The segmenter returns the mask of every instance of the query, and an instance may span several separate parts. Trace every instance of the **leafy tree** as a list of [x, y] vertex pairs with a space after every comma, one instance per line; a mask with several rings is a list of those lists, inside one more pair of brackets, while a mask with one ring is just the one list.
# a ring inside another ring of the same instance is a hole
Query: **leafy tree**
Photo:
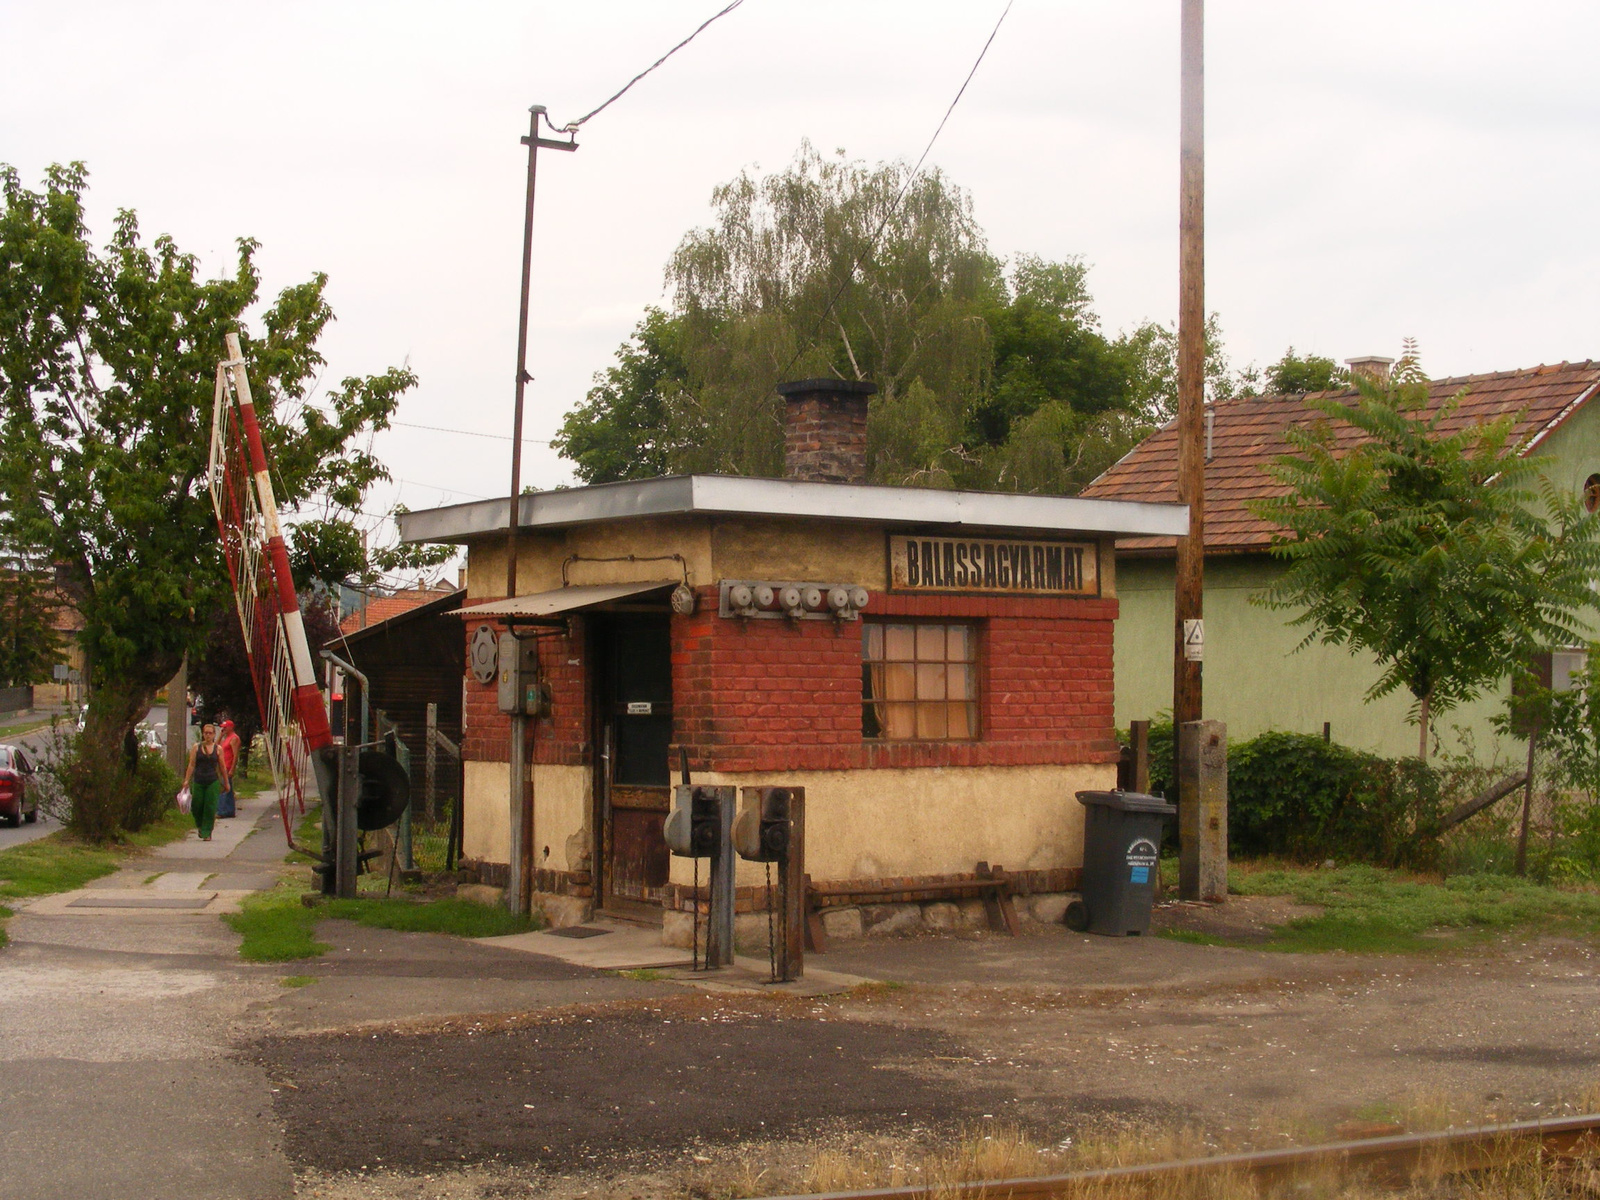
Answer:
[[567, 414], [551, 445], [574, 463], [577, 476], [588, 485], [659, 476], [668, 473], [667, 415], [669, 398], [687, 383], [688, 371], [679, 349], [684, 321], [652, 306], [627, 342], [617, 352], [617, 363], [598, 376], [584, 403]]
[[324, 520], [351, 520], [367, 487], [387, 474], [372, 456], [356, 447], [359, 433], [384, 428], [399, 398], [416, 380], [405, 368], [345, 380], [310, 402], [324, 361], [316, 346], [333, 315], [324, 297], [324, 275], [285, 289], [261, 314], [256, 333], [242, 319], [259, 298], [254, 242], [241, 239], [231, 275], [203, 281], [197, 260], [164, 235], [145, 245], [133, 212], [122, 210], [103, 254], [92, 247], [82, 211], [87, 172], [77, 164], [49, 168], [41, 191], [27, 190], [12, 167], [0, 168], [0, 487], [6, 540], [56, 564], [56, 585], [81, 614], [91, 696], [79, 756], [93, 768], [72, 809], [79, 828], [101, 838], [145, 818], [126, 807], [114, 763], [123, 740], [188, 651], [198, 650], [227, 588], [206, 482], [215, 368], [228, 330], [240, 331], [280, 503], [292, 512], [315, 501]]
[[1313, 355], [1299, 356], [1291, 345], [1279, 361], [1267, 369], [1264, 384], [1267, 394], [1290, 394], [1341, 389], [1349, 386], [1350, 373], [1330, 358]]
[[63, 642], [52, 622], [59, 607], [48, 572], [22, 558], [0, 559], [0, 686], [12, 687], [46, 682], [51, 678], [53, 666], [62, 660]]
[[1367, 699], [1406, 689], [1414, 699], [1421, 757], [1427, 758], [1430, 719], [1501, 680], [1539, 648], [1573, 641], [1583, 630], [1580, 616], [1593, 602], [1590, 584], [1600, 566], [1600, 521], [1541, 474], [1543, 459], [1524, 456], [1512, 416], [1448, 431], [1464, 392], [1430, 410], [1428, 384], [1413, 356], [1406, 356], [1385, 388], [1358, 377], [1359, 399], [1348, 403], [1326, 398], [1312, 403], [1328, 419], [1286, 435], [1294, 451], [1277, 458], [1268, 472], [1287, 489], [1283, 496], [1252, 502], [1252, 512], [1284, 528], [1272, 550], [1289, 565], [1272, 587], [1254, 599], [1269, 608], [1302, 610], [1293, 623], [1308, 628], [1304, 644], [1317, 641], [1372, 653], [1384, 670]]
[[[878, 482], [1072, 493], [1132, 447], [1175, 409], [1175, 334], [1152, 323], [1113, 341], [1098, 329], [1083, 261], [1018, 256], [1009, 269], [988, 250], [966, 194], [936, 171], [910, 177], [909, 166], [826, 159], [805, 144], [790, 167], [765, 177], [746, 172], [714, 192], [715, 222], [686, 236], [668, 267], [671, 311], [651, 309], [581, 406], [569, 413], [555, 444], [588, 484], [685, 470], [776, 476], [782, 465], [781, 404], [772, 389], [784, 379], [813, 375], [872, 380], [880, 386], [869, 415], [869, 461]], [[1230, 383], [1213, 322], [1212, 371], [1219, 391]]]

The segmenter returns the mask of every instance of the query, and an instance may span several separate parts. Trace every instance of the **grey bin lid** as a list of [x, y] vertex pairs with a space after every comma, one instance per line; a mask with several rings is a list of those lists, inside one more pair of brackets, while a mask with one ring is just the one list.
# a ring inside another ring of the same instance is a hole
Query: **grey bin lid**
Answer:
[[1176, 816], [1177, 808], [1161, 798], [1142, 793], [1113, 791], [1080, 791], [1075, 794], [1080, 803], [1105, 807], [1127, 812], [1142, 813], [1166, 816]]

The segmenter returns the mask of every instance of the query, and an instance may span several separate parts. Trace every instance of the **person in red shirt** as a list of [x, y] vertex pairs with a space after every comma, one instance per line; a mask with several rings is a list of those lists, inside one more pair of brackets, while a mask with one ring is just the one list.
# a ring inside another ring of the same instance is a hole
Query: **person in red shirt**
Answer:
[[232, 782], [242, 743], [234, 728], [232, 720], [224, 720], [222, 724], [222, 736], [218, 744], [218, 751], [223, 774], [224, 786], [218, 801], [217, 818], [231, 818], [236, 816], [236, 808]]

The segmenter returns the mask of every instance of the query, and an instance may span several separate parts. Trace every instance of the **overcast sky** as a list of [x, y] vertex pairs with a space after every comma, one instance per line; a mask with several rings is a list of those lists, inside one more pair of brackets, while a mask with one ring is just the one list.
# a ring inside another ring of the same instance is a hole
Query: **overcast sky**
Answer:
[[[324, 344], [333, 377], [409, 361], [422, 380], [397, 413], [406, 424], [507, 435], [511, 420], [527, 106], [543, 102], [558, 122], [588, 111], [718, 8], [722, 0], [589, 0], [585, 3], [90, 3], [0, 2], [0, 155], [35, 185], [50, 161], [86, 161], [95, 236], [103, 242], [116, 207], [136, 208], [147, 235], [166, 233], [220, 271], [237, 236], [258, 238], [268, 293], [325, 270], [338, 323]], [[1305, 3], [1214, 0], [1207, 10], [1207, 308], [1219, 312], [1233, 361], [1268, 363], [1290, 346], [1338, 357], [1397, 353], [1402, 336], [1419, 337], [1425, 366], [1436, 377], [1600, 354], [1599, 119], [1591, 49], [1600, 42], [1600, 5], [1553, 0]], [[540, 156], [528, 436], [545, 440], [662, 289], [663, 265], [684, 231], [707, 220], [710, 190], [746, 166], [782, 167], [803, 140], [870, 160], [917, 157], [1004, 6], [1002, 0], [748, 0], [585, 128], [577, 154]], [[1176, 316], [1178, 0], [1018, 0], [929, 160], [970, 192], [994, 252], [1083, 257], [1106, 332]], [[424, 507], [505, 493], [510, 440], [398, 427], [375, 442], [397, 479], [368, 505]], [[541, 488], [571, 480], [566, 464], [538, 443], [529, 447], [523, 478]]]

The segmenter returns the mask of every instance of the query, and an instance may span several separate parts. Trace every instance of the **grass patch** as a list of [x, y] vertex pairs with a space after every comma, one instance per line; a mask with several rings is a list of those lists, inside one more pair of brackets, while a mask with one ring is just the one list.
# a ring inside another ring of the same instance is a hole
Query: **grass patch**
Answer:
[[1323, 906], [1322, 914], [1293, 921], [1277, 930], [1264, 948], [1293, 952], [1419, 953], [1475, 943], [1488, 936], [1532, 929], [1588, 935], [1600, 934], [1600, 889], [1543, 885], [1524, 879], [1495, 875], [1456, 876], [1442, 881], [1360, 864], [1324, 870], [1268, 864], [1243, 864], [1230, 874], [1230, 890], [1243, 895], [1282, 895], [1303, 904]]
[[256, 962], [283, 962], [320, 956], [330, 947], [314, 938], [317, 921], [343, 918], [366, 926], [408, 932], [440, 933], [469, 938], [533, 931], [543, 926], [543, 920], [454, 899], [443, 899], [421, 904], [403, 900], [330, 900], [308, 908], [301, 902], [299, 885], [285, 882], [276, 889], [246, 898], [239, 913], [224, 915], [223, 920], [242, 937], [240, 957]]
[[620, 970], [616, 974], [620, 977], [642, 982], [654, 982], [664, 980], [667, 976], [660, 970], [646, 968]]
[[279, 980], [280, 986], [287, 988], [301, 988], [315, 982], [315, 977], [308, 975], [290, 975]]
[[407, 932], [443, 933], [466, 938], [488, 937], [533, 931], [544, 927], [544, 921], [537, 915], [531, 918], [502, 909], [451, 898], [419, 903], [401, 899], [332, 900], [318, 908], [323, 917], [352, 920], [367, 926]]
[[299, 887], [286, 881], [272, 891], [254, 894], [244, 900], [238, 913], [224, 915], [222, 919], [242, 937], [240, 956], [248, 961], [263, 962], [281, 962], [320, 956], [330, 947], [314, 938], [314, 928], [321, 911], [301, 904]]
[[[307, 810], [300, 818], [294, 829], [294, 843], [296, 847], [309, 847], [320, 851], [321, 844], [321, 816], [322, 806], [319, 800], [308, 805]], [[286, 854], [284, 862], [300, 865], [315, 864], [318, 860], [301, 849], [295, 849]]]
[[1226, 939], [1213, 935], [1194, 930], [1170, 928], [1157, 931], [1155, 935], [1162, 938], [1183, 943], [1208, 946], [1221, 946], [1230, 944]]

